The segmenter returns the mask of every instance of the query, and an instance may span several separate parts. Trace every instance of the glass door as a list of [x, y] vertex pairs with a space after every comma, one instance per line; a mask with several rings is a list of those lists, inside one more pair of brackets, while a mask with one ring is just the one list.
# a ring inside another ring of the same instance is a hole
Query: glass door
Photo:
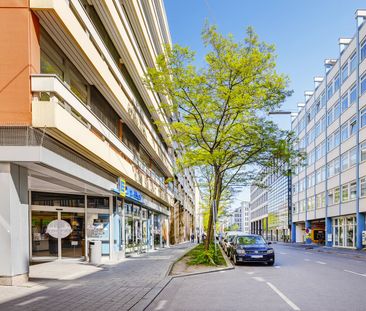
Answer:
[[70, 226], [72, 230], [70, 234], [61, 240], [61, 253], [62, 257], [79, 258], [85, 256], [85, 220], [84, 213], [75, 213], [61, 212], [61, 220], [66, 221]]
[[53, 237], [48, 233], [47, 229], [49, 224], [53, 221], [58, 219], [58, 212], [36, 211], [32, 211], [32, 218], [31, 222], [32, 230], [32, 257], [58, 257], [58, 239]]

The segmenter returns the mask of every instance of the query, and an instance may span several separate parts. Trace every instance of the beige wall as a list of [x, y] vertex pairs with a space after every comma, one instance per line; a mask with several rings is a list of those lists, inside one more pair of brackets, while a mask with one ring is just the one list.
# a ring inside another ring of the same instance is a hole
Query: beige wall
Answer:
[[39, 73], [40, 69], [39, 28], [38, 18], [29, 10], [29, 3], [25, 0], [1, 0], [0, 5], [0, 88], [0, 125], [31, 125], [31, 103], [30, 74], [35, 73]]

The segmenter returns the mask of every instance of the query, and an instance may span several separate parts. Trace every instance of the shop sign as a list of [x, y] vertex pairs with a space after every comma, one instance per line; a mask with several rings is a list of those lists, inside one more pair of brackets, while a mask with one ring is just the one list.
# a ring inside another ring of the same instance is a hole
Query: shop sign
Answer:
[[120, 178], [118, 178], [118, 183], [117, 181], [116, 187], [113, 191], [123, 197], [127, 196], [126, 195], [126, 183], [124, 179]]
[[55, 238], [64, 238], [68, 236], [72, 231], [72, 229], [69, 223], [64, 220], [52, 220], [48, 225], [46, 231], [49, 235]]
[[130, 186], [126, 186], [126, 197], [128, 197], [136, 201], [141, 202], [142, 202], [142, 197], [141, 193]]

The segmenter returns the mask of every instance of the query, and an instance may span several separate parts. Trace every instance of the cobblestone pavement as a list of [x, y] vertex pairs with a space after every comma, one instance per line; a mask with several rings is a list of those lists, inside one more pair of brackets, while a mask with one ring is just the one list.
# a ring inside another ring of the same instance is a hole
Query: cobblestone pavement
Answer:
[[[22, 286], [12, 287], [0, 287], [0, 310], [35, 310], [39, 311], [48, 310], [56, 311], [61, 310], [106, 310], [110, 311], [117, 310], [143, 310], [165, 285], [167, 281], [167, 273], [173, 262], [194, 245], [186, 243], [157, 251], [129, 258], [120, 263], [113, 265], [103, 265], [100, 269], [89, 274], [71, 280], [67, 278], [62, 279], [31, 279], [29, 283]], [[77, 276], [77, 271], [71, 273]], [[75, 263], [72, 268], [75, 269]]]

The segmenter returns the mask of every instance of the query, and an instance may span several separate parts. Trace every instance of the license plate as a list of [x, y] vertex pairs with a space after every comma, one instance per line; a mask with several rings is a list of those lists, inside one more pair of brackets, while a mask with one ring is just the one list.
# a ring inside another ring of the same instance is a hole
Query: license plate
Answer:
[[252, 255], [251, 258], [263, 258], [263, 256], [261, 255]]

